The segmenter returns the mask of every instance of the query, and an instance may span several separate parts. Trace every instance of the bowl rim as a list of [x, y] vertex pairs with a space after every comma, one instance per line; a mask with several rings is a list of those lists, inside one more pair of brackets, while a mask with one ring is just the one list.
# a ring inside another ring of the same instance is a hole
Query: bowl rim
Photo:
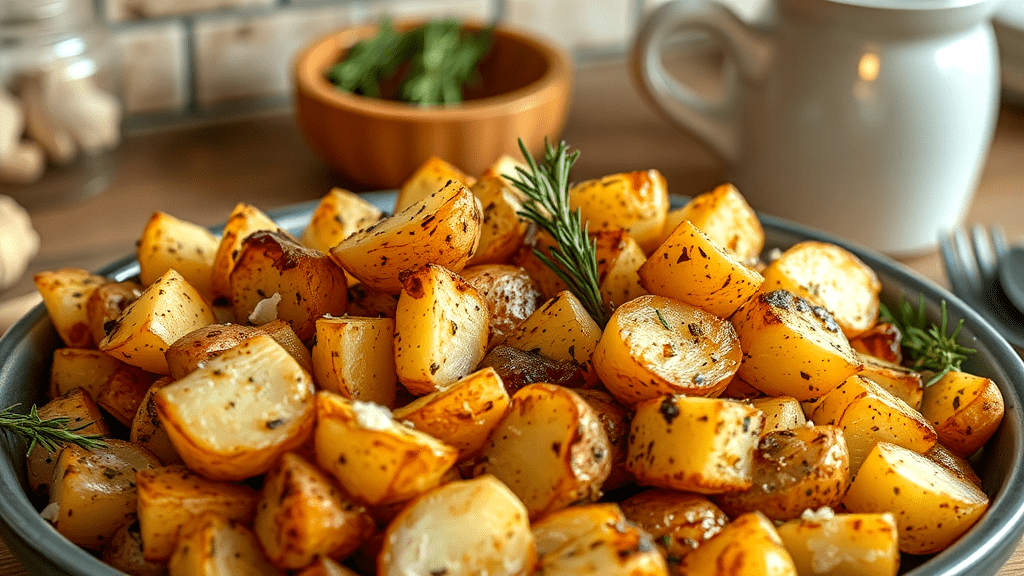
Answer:
[[[1006, 373], [1006, 380], [997, 382], [1003, 395], [1006, 410], [1001, 428], [1013, 420], [1017, 431], [1008, 474], [996, 489], [987, 511], [967, 533], [945, 550], [926, 557], [923, 563], [900, 576], [978, 576], [996, 574], [1016, 548], [1024, 531], [1024, 490], [1011, 489], [1024, 483], [1024, 413], [1024, 361], [1009, 344], [984, 318], [956, 296], [922, 275], [893, 259], [853, 243], [781, 218], [758, 214], [767, 235], [798, 240], [814, 240], [833, 243], [851, 251], [880, 275], [890, 278], [905, 292], [922, 294], [929, 303], [946, 301], [951, 320], [965, 319], [965, 331], [983, 345], [993, 358], [993, 366]], [[59, 535], [50, 523], [42, 519], [30, 502], [15, 471], [5, 457], [0, 457], [0, 487], [17, 490], [0, 490], [0, 532], [19, 561], [18, 551], [34, 554], [69, 574], [96, 576], [115, 576], [123, 574]], [[9, 362], [4, 362], [34, 330], [54, 330], [47, 322], [46, 308], [40, 303], [0, 337], [0, 386], [9, 381]], [[268, 211], [268, 215], [282, 228], [294, 229], [307, 223], [319, 200], [312, 200]], [[139, 266], [133, 254], [100, 269], [98, 273], [122, 281], [138, 274]], [[365, 199], [380, 206], [393, 204], [396, 190], [362, 193]], [[0, 433], [0, 443], [19, 442]], [[687, 200], [684, 196], [672, 195], [673, 203]], [[221, 226], [210, 229], [215, 233], [223, 231]]]
[[[358, 40], [366, 37], [377, 29], [376, 23], [339, 29], [322, 36], [301, 51], [294, 61], [293, 78], [296, 95], [330, 106], [366, 116], [408, 121], [455, 122], [502, 115], [528, 108], [557, 96], [561, 91], [560, 86], [572, 79], [572, 62], [569, 53], [541, 36], [513, 26], [502, 25], [494, 27], [494, 33], [528, 47], [542, 56], [548, 65], [543, 75], [529, 84], [508, 92], [447, 106], [420, 106], [404, 102], [366, 97], [340, 90], [328, 81], [324, 75], [327, 68], [337, 61], [341, 51], [351, 46], [352, 42], [344, 42], [343, 38]], [[424, 21], [411, 19], [395, 22], [396, 27], [414, 26]], [[467, 20], [462, 22], [467, 29], [479, 29], [485, 26], [478, 22]]]

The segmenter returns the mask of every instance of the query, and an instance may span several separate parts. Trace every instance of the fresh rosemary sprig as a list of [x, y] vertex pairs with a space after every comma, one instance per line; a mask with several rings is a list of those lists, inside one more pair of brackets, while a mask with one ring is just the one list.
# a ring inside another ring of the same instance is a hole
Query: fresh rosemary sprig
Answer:
[[600, 293], [596, 254], [596, 242], [588, 235], [588, 227], [583, 223], [579, 210], [569, 211], [569, 171], [579, 156], [579, 151], [569, 152], [566, 142], [560, 142], [557, 148], [545, 140], [545, 152], [542, 164], [537, 163], [520, 138], [519, 145], [529, 169], [517, 167], [517, 175], [504, 175], [527, 197], [519, 214], [535, 223], [555, 239], [556, 245], [551, 250], [552, 259], [534, 247], [534, 253], [565, 283], [601, 328], [606, 325], [610, 315]]
[[48, 451], [53, 452], [68, 444], [74, 444], [89, 450], [106, 447], [100, 435], [92, 434], [82, 435], [76, 433], [92, 424], [92, 421], [75, 428], [67, 428], [70, 419], [66, 417], [58, 417], [44, 420], [39, 416], [35, 405], [31, 406], [28, 414], [20, 414], [13, 411], [17, 404], [0, 410], [0, 428], [6, 429], [29, 440], [28, 450], [30, 453], [37, 443], [43, 445]]
[[883, 304], [881, 308], [881, 317], [896, 326], [902, 335], [901, 345], [908, 353], [912, 362], [911, 369], [935, 371], [935, 375], [926, 382], [926, 387], [934, 384], [951, 371], [959, 371], [968, 354], [976, 353], [975, 349], [965, 347], [956, 341], [964, 322], [963, 318], [959, 321], [952, 333], [948, 335], [948, 319], [945, 299], [941, 303], [941, 314], [940, 325], [929, 324], [926, 317], [924, 297], [922, 293], [917, 309], [901, 296], [897, 304], [899, 317], [895, 315]]

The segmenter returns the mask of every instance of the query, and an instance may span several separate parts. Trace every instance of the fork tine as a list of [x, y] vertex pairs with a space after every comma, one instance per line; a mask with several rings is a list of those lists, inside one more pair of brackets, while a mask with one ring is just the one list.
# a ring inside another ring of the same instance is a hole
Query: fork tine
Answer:
[[990, 235], [997, 259], [1001, 259], [1005, 254], [1008, 249], [1008, 244], [1004, 229], [998, 225], [994, 225], [990, 227]]
[[980, 278], [974, 266], [973, 252], [965, 232], [960, 229], [956, 229], [947, 236], [941, 238], [941, 250], [948, 278], [953, 292], [966, 300], [972, 300], [980, 293], [981, 287]]
[[990, 233], [989, 228], [981, 224], [975, 224], [971, 230], [971, 237], [974, 250], [974, 256], [976, 264], [976, 268], [981, 277], [982, 286], [988, 285], [998, 275], [998, 262]]

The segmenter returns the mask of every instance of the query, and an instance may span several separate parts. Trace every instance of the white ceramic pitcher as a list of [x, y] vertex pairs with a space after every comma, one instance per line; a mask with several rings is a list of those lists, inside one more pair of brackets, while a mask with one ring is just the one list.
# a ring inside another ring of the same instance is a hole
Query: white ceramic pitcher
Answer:
[[[731, 179], [757, 210], [798, 221], [894, 255], [920, 253], [934, 246], [940, 233], [959, 224], [968, 206], [991, 142], [999, 102], [998, 55], [990, 18], [999, 0], [773, 0], [765, 26], [753, 29], [720, 3], [677, 0], [661, 7], [646, 18], [635, 41], [632, 62], [638, 86], [658, 109], [701, 141], [729, 165]], [[671, 76], [662, 63], [663, 48], [674, 34], [694, 30], [705, 31], [723, 46], [733, 74], [720, 101], [706, 99]]]

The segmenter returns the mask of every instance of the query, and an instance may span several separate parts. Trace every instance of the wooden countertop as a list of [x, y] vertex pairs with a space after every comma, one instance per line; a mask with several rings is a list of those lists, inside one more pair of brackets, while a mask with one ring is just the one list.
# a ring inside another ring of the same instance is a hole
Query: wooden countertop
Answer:
[[[245, 201], [267, 210], [296, 202], [320, 198], [334, 185], [344, 185], [308, 150], [286, 110], [247, 119], [168, 132], [130, 134], [118, 154], [120, 167], [110, 189], [91, 198], [30, 211], [42, 243], [39, 255], [31, 264], [29, 273], [17, 286], [0, 294], [0, 302], [32, 292], [31, 273], [69, 265], [95, 269], [132, 252], [137, 238], [154, 209], [208, 226], [223, 222], [236, 202]], [[672, 192], [689, 195], [701, 193], [724, 181], [724, 172], [714, 159], [689, 137], [667, 123], [649, 109], [632, 86], [622, 60], [585, 66], [577, 71], [573, 105], [564, 134], [565, 140], [583, 152], [573, 174], [579, 180], [622, 171], [656, 168], [665, 174]], [[1011, 240], [1024, 240], [1024, 108], [1004, 106], [1000, 113], [994, 141], [967, 221], [1003, 224]], [[902, 261], [940, 284], [946, 284], [939, 255], [934, 252]], [[27, 574], [0, 543], [0, 574]], [[1022, 546], [1002, 571], [1000, 576], [1024, 576], [1024, 550]]]

